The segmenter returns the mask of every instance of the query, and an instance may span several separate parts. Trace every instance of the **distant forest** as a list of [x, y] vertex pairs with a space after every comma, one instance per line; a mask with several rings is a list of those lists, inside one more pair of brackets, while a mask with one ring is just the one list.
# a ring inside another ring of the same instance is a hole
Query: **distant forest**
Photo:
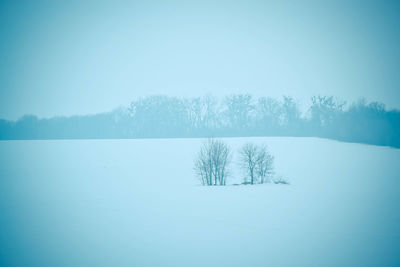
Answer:
[[16, 121], [0, 120], [0, 139], [4, 140], [19, 139], [99, 139], [122, 138], [174, 138], [197, 137], [234, 137], [257, 136], [301, 136], [329, 138], [342, 141], [355, 142], [396, 147], [400, 147], [400, 110], [387, 110], [382, 103], [374, 102], [368, 102], [362, 99], [356, 102], [348, 104], [331, 96], [320, 96], [312, 97], [310, 105], [306, 112], [301, 112], [298, 104], [293, 98], [285, 96], [279, 100], [267, 97], [255, 98], [247, 94], [237, 94], [220, 99], [210, 96], [186, 99], [160, 95], [141, 98], [135, 100], [126, 108], [120, 108], [110, 112], [92, 115], [64, 117], [57, 117], [46, 119], [41, 119], [31, 115], [25, 115]]

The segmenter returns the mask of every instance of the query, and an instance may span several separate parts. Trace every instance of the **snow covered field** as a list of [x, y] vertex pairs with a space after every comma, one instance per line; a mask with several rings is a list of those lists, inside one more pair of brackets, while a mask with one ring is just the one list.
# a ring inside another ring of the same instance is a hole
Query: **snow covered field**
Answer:
[[[301, 265], [362, 266], [374, 265], [387, 266], [400, 264], [400, 149], [339, 142], [315, 138], [224, 138], [235, 152], [246, 142], [266, 143], [275, 158], [275, 172], [289, 178], [291, 185], [278, 185], [272, 184], [248, 186], [202, 187], [193, 172], [193, 159], [201, 144], [201, 139], [15, 141], [0, 141], [0, 265], [12, 264], [38, 266], [285, 266]], [[240, 182], [241, 172], [236, 167], [236, 156], [231, 165], [233, 172], [228, 184]]]

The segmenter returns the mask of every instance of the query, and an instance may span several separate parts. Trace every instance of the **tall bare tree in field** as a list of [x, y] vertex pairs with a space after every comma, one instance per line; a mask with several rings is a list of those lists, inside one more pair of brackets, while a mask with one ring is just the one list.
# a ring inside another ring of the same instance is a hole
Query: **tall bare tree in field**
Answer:
[[231, 155], [229, 147], [222, 141], [214, 139], [208, 139], [202, 146], [195, 160], [195, 164], [194, 169], [202, 184], [210, 186], [215, 185], [226, 185], [226, 179], [228, 175], [228, 165], [230, 162]]
[[247, 143], [241, 148], [240, 153], [240, 164], [248, 176], [244, 178], [250, 180], [249, 183], [251, 184], [268, 182], [273, 174], [273, 164], [274, 158], [268, 151], [266, 145], [257, 146], [251, 143]]
[[248, 143], [244, 145], [240, 151], [240, 160], [242, 168], [246, 171], [250, 179], [250, 184], [254, 184], [256, 182], [255, 179], [255, 174], [257, 162], [257, 159], [258, 149], [254, 144]]
[[274, 156], [273, 156], [269, 153], [267, 148], [266, 145], [263, 145], [258, 147], [258, 151], [256, 161], [256, 173], [259, 179], [259, 182], [262, 184], [266, 182], [270, 182], [270, 180], [273, 174], [274, 174], [273, 169]]

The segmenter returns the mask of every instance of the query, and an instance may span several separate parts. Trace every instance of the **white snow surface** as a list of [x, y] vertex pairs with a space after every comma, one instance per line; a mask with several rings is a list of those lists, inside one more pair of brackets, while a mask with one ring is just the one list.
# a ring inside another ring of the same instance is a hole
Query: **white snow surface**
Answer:
[[268, 184], [249, 186], [202, 187], [193, 171], [193, 161], [204, 139], [74, 140], [30, 141], [0, 141], [0, 265], [35, 266], [299, 266], [395, 266], [400, 264], [400, 149], [340, 142], [315, 138], [295, 138], [271, 137], [267, 138], [224, 138], [234, 153], [231, 165], [232, 172], [227, 184], [239, 183], [244, 174], [237, 167], [237, 151], [245, 142], [266, 143], [275, 158], [275, 172], [290, 179], [291, 185]]

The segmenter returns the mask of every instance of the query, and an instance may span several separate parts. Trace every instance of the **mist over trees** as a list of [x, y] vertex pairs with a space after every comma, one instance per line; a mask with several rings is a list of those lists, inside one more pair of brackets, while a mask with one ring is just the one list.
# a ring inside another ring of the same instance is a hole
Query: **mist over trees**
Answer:
[[307, 136], [322, 137], [345, 141], [400, 147], [400, 110], [387, 110], [382, 103], [361, 100], [348, 104], [331, 96], [318, 96], [312, 97], [310, 106], [305, 110], [301, 110], [297, 101], [287, 95], [280, 99], [265, 97], [255, 98], [248, 94], [237, 94], [219, 98], [208, 96], [193, 98], [181, 98], [158, 95], [135, 99], [127, 108], [120, 108], [113, 111], [94, 115], [65, 117], [57, 117], [46, 119], [40, 119], [33, 115], [26, 115], [16, 121], [0, 120], [0, 139], [56, 139], [133, 138], [219, 137], [256, 136]]

